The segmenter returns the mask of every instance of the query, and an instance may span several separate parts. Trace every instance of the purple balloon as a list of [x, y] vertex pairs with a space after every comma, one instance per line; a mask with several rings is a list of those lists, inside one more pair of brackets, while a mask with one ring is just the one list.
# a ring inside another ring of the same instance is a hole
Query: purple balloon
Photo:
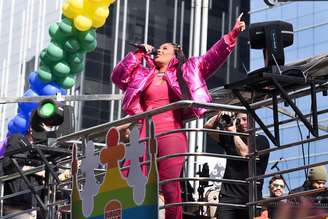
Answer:
[[0, 156], [3, 156], [6, 151], [7, 142], [7, 138], [4, 140], [0, 141]]

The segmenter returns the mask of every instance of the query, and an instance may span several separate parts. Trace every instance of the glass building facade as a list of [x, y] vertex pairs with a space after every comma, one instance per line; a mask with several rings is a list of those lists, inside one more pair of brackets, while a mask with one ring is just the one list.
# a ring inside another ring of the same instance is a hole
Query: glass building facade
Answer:
[[[282, 20], [293, 24], [294, 32], [294, 41], [293, 45], [285, 49], [285, 63], [290, 63], [328, 52], [328, 39], [326, 36], [328, 33], [328, 17], [327, 12], [328, 6], [328, 2], [322, 1], [316, 1], [290, 2], [278, 4], [273, 7], [268, 7], [263, 0], [252, 0], [251, 4], [250, 19], [252, 23], [274, 20]], [[308, 144], [300, 145], [287, 149], [274, 152], [270, 154], [270, 161], [266, 172], [276, 171], [277, 169], [271, 169], [272, 165], [279, 160], [278, 168], [284, 169], [302, 166], [302, 165], [327, 160], [327, 140], [323, 140]], [[302, 122], [296, 123], [285, 125], [280, 128], [281, 144], [285, 144], [306, 139], [310, 134]], [[303, 184], [305, 177], [305, 171], [299, 171], [284, 175], [291, 189]], [[264, 66], [262, 51], [252, 49], [250, 53], [250, 68], [253, 70]], [[306, 96], [295, 100], [297, 106], [301, 109], [304, 114], [310, 113], [310, 97]], [[272, 110], [264, 109], [260, 109], [259, 114], [264, 121], [268, 124], [272, 123]], [[327, 109], [328, 105], [327, 97], [318, 92], [317, 102], [319, 110]], [[319, 115], [320, 134], [325, 134], [327, 131], [327, 115]], [[280, 108], [291, 115], [295, 115], [292, 109], [281, 104]], [[268, 194], [267, 180], [264, 187], [264, 194]], [[284, 115], [280, 115], [280, 120], [285, 119], [290, 117]]]

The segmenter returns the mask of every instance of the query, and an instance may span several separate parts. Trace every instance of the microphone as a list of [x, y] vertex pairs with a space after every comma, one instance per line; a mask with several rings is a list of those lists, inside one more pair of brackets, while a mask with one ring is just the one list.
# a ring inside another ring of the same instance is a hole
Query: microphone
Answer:
[[279, 162], [285, 158], [281, 157], [280, 158], [279, 160], [278, 160], [272, 165], [271, 170], [275, 168], [276, 168], [280, 171], [278, 167]]
[[[144, 45], [142, 44], [135, 43], [129, 42], [128, 43], [128, 44], [136, 48], [141, 50], [142, 51], [146, 53], [147, 52]], [[150, 54], [156, 56], [157, 54], [157, 49], [153, 48]]]
[[277, 167], [277, 166], [279, 162], [279, 160], [277, 161], [272, 165], [271, 170], [272, 170]]

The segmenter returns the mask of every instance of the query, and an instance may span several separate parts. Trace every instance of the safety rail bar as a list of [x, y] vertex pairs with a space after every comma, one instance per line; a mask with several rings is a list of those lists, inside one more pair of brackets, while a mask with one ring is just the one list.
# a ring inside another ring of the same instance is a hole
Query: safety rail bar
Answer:
[[[245, 107], [235, 106], [223, 104], [209, 103], [200, 103], [187, 100], [183, 100], [152, 110], [136, 115], [111, 122], [106, 123], [79, 131], [68, 135], [57, 138], [55, 143], [50, 146], [54, 147], [62, 143], [82, 138], [82, 145], [85, 145], [85, 139], [105, 133], [109, 128], [131, 123], [144, 119], [150, 118], [154, 115], [170, 110], [175, 110], [185, 108], [193, 108], [197, 107], [215, 110], [219, 109], [222, 110], [242, 112], [246, 112]], [[244, 184], [272, 176], [276, 174], [281, 174], [299, 170], [319, 165], [327, 164], [328, 161], [307, 165], [300, 167], [280, 171], [273, 173], [250, 177], [243, 181], [223, 179], [210, 179], [207, 181], [232, 182]], [[221, 203], [215, 204], [207, 202], [189, 202], [173, 203], [165, 205], [161, 208], [171, 207], [179, 205], [186, 205], [188, 204], [204, 206], [206, 205], [227, 206], [241, 207], [243, 208], [263, 203], [260, 199], [259, 201], [250, 202], [244, 205]], [[158, 158], [160, 160], [178, 156], [209, 156], [241, 160], [250, 160], [249, 157], [244, 157], [220, 154], [200, 153], [182, 153], [178, 154], [169, 155]], [[314, 141], [321, 139], [328, 138], [328, 134], [311, 139], [308, 139], [294, 143], [284, 145], [277, 147], [255, 152], [250, 154], [250, 157], [257, 155], [267, 154], [273, 151], [284, 149], [292, 146]], [[233, 135], [248, 136], [248, 133], [232, 133], [220, 130], [204, 129], [192, 128], [190, 129], [185, 129], [170, 131], [157, 135], [157, 137], [176, 132], [189, 132], [193, 131], [198, 132], [217, 132], [222, 134]], [[201, 177], [189, 177], [191, 178], [169, 179], [172, 180], [195, 180], [199, 181], [206, 180]], [[69, 181], [55, 186], [59, 187], [70, 184], [70, 180]], [[0, 182], [7, 179], [4, 177], [0, 177]], [[167, 180], [159, 183], [161, 184], [166, 183]], [[147, 164], [151, 161], [147, 161], [142, 164]], [[79, 176], [79, 180], [83, 180], [83, 178]], [[142, 140], [149, 140], [149, 137]], [[97, 173], [95, 177], [99, 176]], [[255, 182], [254, 184], [259, 184]], [[52, 203], [47, 204], [51, 205]]]

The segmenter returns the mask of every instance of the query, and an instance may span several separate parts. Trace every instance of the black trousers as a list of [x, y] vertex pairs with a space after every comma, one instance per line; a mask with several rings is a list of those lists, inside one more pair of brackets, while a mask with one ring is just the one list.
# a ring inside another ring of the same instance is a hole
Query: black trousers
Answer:
[[[227, 206], [219, 206], [217, 212], [217, 217], [220, 219], [249, 219], [249, 213], [248, 208], [244, 208], [244, 209]], [[222, 194], [220, 194], [219, 203], [239, 204], [244, 204], [248, 201], [245, 202], [244, 200], [244, 202], [238, 199], [234, 198], [228, 197]]]

